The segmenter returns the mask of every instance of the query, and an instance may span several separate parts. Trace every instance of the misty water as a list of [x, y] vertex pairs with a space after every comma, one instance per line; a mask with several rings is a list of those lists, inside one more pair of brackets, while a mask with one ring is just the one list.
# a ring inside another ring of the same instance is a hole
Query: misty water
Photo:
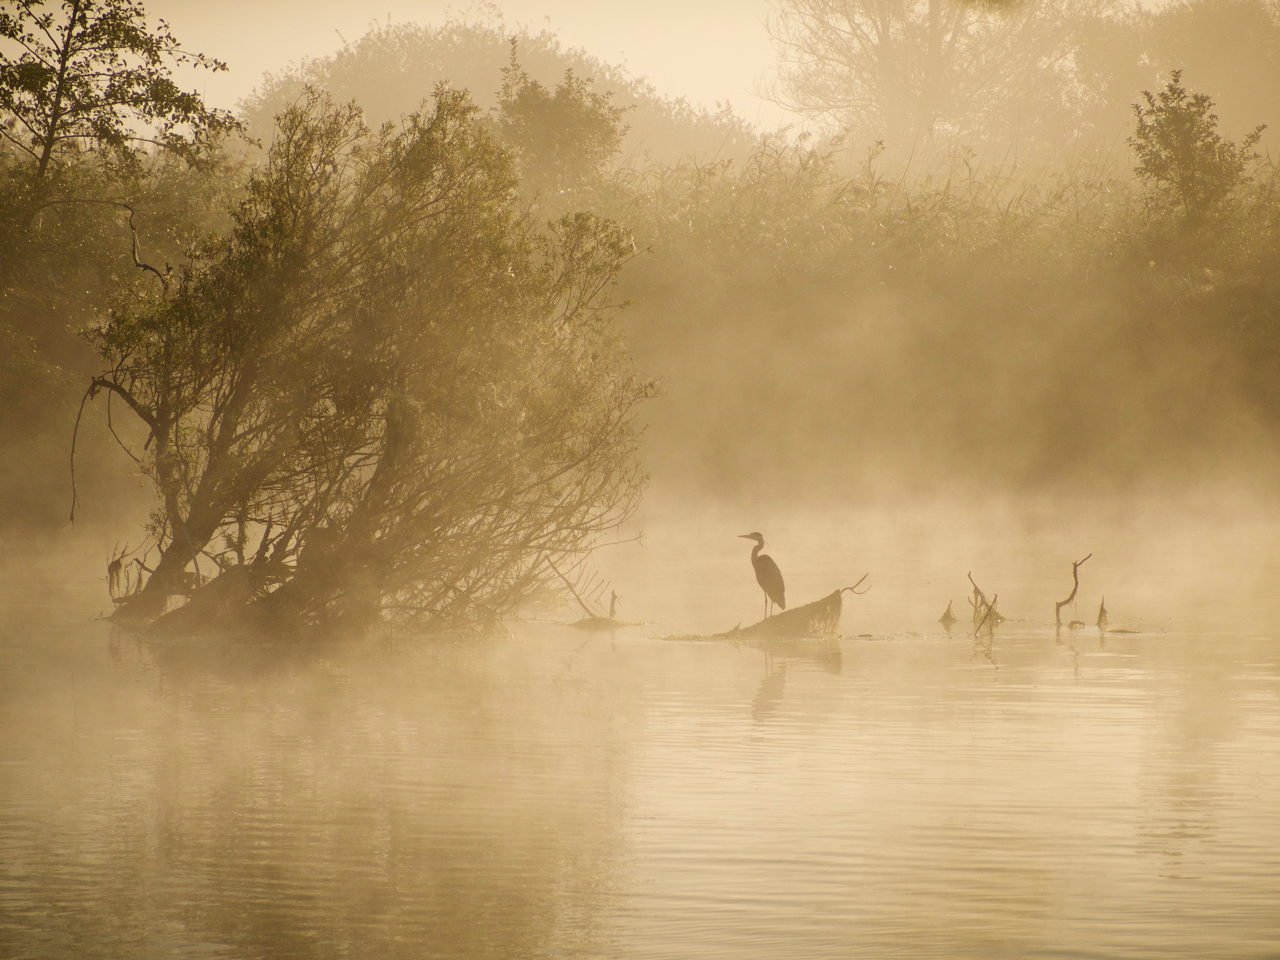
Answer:
[[[93, 617], [107, 604], [96, 574], [69, 561], [7, 565], [0, 639], [0, 957], [1265, 957], [1280, 950], [1280, 613], [1269, 592], [1280, 568], [1280, 529], [1248, 515], [1226, 523], [1211, 505], [1089, 515], [1058, 505], [1013, 515], [996, 508], [962, 521], [956, 511], [779, 518], [770, 526], [744, 511], [649, 519], [645, 542], [601, 551], [601, 571], [622, 596], [618, 617], [643, 623], [590, 635], [563, 624], [581, 615], [569, 607], [532, 609], [503, 635], [465, 641], [386, 635], [323, 644], [135, 637]], [[765, 644], [683, 639], [758, 620], [761, 605], [740, 534], [762, 526], [795, 605], [870, 574], [868, 595], [846, 599], [841, 640]], [[935, 622], [949, 599], [964, 618], [968, 570], [1010, 618], [988, 640]], [[1104, 590], [1114, 628], [1054, 631], [1051, 607], [1070, 590], [1070, 564], [1092, 550], [1071, 615], [1092, 624]]]

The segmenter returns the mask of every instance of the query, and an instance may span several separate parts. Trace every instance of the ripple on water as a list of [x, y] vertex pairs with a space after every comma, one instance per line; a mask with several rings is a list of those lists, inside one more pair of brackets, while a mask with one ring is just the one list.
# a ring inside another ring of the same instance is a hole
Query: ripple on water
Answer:
[[512, 636], [468, 644], [338, 644], [324, 650], [152, 647], [84, 623], [0, 636], [0, 954], [6, 957], [188, 956], [731, 957], [1255, 957], [1280, 951], [1280, 667], [1270, 637], [1215, 639], [1209, 663], [1204, 636], [1057, 640], [1045, 631], [1005, 629], [988, 651], [961, 637], [771, 647], [654, 641], [637, 634], [588, 638], [549, 623], [516, 628]]

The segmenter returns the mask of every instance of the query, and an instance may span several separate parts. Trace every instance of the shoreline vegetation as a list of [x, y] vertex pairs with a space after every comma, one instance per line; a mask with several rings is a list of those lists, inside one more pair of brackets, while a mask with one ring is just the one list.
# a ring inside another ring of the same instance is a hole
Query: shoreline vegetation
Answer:
[[[270, 78], [236, 116], [207, 108], [168, 79], [171, 63], [222, 64], [186, 53], [134, 3], [22, 1], [4, 16], [0, 165], [0, 364], [1, 524], [16, 531], [64, 522], [67, 441], [75, 424], [76, 521], [106, 522], [119, 503], [155, 502], [146, 530], [120, 530], [116, 615], [186, 629], [199, 622], [254, 623], [277, 631], [327, 629], [391, 618], [442, 629], [483, 628], [532, 592], [585, 581], [594, 544], [633, 516], [650, 472], [670, 491], [765, 502], [774, 490], [817, 501], [866, 497], [887, 486], [921, 495], [963, 484], [1011, 493], [1189, 484], [1271, 468], [1280, 445], [1280, 174], [1260, 115], [1232, 135], [1217, 117], [1223, 94], [1195, 89], [1167, 31], [1264, 17], [1280, 50], [1277, 9], [1237, 0], [1176, 5], [1160, 15], [1099, 10], [1052, 42], [1063, 57], [1099, 29], [1130, 46], [1070, 82], [1093, 85], [1074, 113], [1008, 140], [1016, 77], [982, 58], [1010, 40], [1009, 29], [1048, 30], [1043, 9], [996, 11], [969, 32], [907, 133], [841, 107], [831, 90], [854, 74], [779, 75], [792, 100], [803, 89], [830, 133], [756, 135], [727, 106], [714, 113], [671, 100], [550, 36], [481, 21], [379, 28], [334, 55]], [[817, 23], [813, 4], [791, 2], [788, 23]], [[778, 39], [791, 52], [822, 37], [793, 30]], [[107, 75], [136, 85], [128, 98], [100, 80]], [[985, 101], [966, 83], [988, 69]], [[375, 92], [413, 89], [411, 105]]]

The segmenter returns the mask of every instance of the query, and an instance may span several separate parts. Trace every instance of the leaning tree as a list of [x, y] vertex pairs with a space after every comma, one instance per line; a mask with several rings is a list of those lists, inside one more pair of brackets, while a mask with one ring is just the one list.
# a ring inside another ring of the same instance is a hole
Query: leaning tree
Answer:
[[278, 118], [278, 135], [263, 167], [254, 173], [229, 237], [208, 239], [175, 275], [137, 282], [87, 334], [106, 365], [88, 390], [124, 404], [145, 425], [146, 442], [129, 449], [159, 494], [135, 590], [118, 605], [117, 616], [155, 618], [174, 594], [188, 594], [187, 618], [249, 620], [275, 627], [366, 622], [390, 616], [450, 626], [487, 622], [570, 562], [633, 511], [643, 480], [636, 458], [635, 408], [656, 386], [635, 373], [612, 323], [614, 279], [634, 248], [617, 225], [581, 214], [539, 227], [519, 210], [510, 156], [488, 136], [466, 94], [442, 87], [420, 113], [371, 134], [355, 107], [339, 107], [312, 91]]

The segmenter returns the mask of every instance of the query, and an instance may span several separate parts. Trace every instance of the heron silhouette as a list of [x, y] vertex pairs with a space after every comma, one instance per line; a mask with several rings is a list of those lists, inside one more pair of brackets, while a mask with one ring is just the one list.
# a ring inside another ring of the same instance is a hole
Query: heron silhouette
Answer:
[[754, 540], [756, 544], [752, 551], [751, 558], [757, 581], [766, 597], [765, 614], [766, 619], [770, 614], [770, 604], [773, 603], [785, 611], [785, 586], [780, 569], [771, 557], [760, 553], [764, 545], [764, 539], [761, 533], [756, 532], [740, 536], [740, 538]]

